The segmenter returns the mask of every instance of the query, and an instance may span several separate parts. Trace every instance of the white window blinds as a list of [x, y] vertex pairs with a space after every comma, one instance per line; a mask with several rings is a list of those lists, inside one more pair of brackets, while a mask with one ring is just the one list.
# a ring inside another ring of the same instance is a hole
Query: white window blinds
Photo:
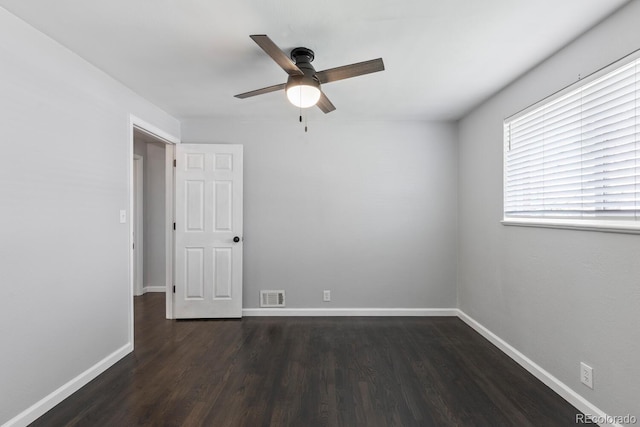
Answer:
[[576, 88], [570, 88], [552, 100], [505, 121], [504, 126], [504, 212], [505, 218], [555, 218], [640, 221], [640, 58]]

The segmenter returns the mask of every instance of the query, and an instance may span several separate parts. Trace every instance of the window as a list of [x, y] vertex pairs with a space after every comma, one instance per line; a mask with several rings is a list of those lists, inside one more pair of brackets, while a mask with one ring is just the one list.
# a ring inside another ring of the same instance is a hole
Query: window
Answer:
[[640, 60], [635, 53], [634, 58], [621, 61], [504, 121], [504, 223], [529, 223], [595, 227], [640, 229]]

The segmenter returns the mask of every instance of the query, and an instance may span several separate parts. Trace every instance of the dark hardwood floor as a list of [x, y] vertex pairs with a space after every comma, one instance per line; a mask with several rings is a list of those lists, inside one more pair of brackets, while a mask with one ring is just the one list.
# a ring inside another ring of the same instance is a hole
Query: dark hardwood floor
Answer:
[[253, 317], [237, 320], [170, 321], [164, 319], [164, 294], [149, 294], [135, 299], [135, 351], [32, 424], [36, 426], [306, 426], [574, 426], [578, 411], [457, 318], [381, 318], [369, 317], [311, 318]]

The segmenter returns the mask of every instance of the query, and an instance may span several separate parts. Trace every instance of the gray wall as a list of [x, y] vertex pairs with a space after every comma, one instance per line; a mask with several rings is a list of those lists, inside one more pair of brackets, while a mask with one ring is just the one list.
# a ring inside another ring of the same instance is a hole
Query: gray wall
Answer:
[[164, 143], [147, 143], [146, 154], [144, 161], [144, 279], [144, 287], [155, 286], [166, 286], [166, 257], [165, 234], [165, 218], [166, 214], [165, 197], [165, 153], [166, 147]]
[[166, 266], [165, 225], [166, 210], [165, 201], [166, 194], [165, 189], [165, 161], [166, 143], [147, 141], [152, 137], [144, 136], [136, 136], [134, 140], [134, 154], [140, 155], [144, 158], [143, 165], [143, 241], [143, 289], [149, 287], [166, 286]]
[[129, 308], [131, 303], [129, 283], [129, 224], [119, 224], [119, 210], [129, 206], [128, 176], [130, 164], [129, 113], [179, 136], [179, 123], [85, 61], [7, 12], [0, 7], [0, 105], [2, 154], [0, 158], [0, 214], [3, 226], [0, 230], [0, 266], [3, 295], [0, 299], [0, 336], [3, 342], [0, 360], [0, 424], [4, 423], [105, 358], [129, 343]]
[[138, 138], [138, 137], [134, 136], [134, 154], [144, 157], [146, 156], [146, 143]]
[[[304, 133], [294, 113], [289, 122], [240, 122], [197, 120], [184, 121], [182, 127], [183, 143], [236, 143], [244, 145], [245, 172], [244, 181], [244, 258], [245, 262], [243, 308], [258, 307], [259, 289], [285, 289], [288, 308], [378, 307], [449, 308], [456, 306], [456, 187], [457, 150], [454, 125], [417, 122], [362, 122], [344, 123], [323, 118], [310, 123], [309, 133]], [[322, 289], [332, 290], [332, 303], [322, 303]]]
[[[640, 261], [640, 236], [594, 232], [502, 226], [499, 222], [502, 216], [502, 122], [504, 118], [575, 81], [580, 73], [583, 77], [640, 47], [640, 1], [630, 4], [520, 79], [463, 119], [459, 125], [459, 237], [458, 301], [461, 309], [604, 411], [611, 415], [640, 414]], [[584, 361], [594, 368], [594, 391], [579, 383], [579, 361]]]

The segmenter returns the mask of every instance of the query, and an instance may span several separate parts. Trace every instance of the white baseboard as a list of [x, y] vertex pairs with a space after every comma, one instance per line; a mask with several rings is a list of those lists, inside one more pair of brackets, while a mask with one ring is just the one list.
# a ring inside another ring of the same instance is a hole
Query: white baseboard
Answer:
[[458, 310], [451, 308], [351, 308], [244, 308], [242, 311], [243, 316], [458, 316]]
[[41, 416], [102, 373], [132, 351], [133, 347], [131, 343], [128, 343], [65, 384], [5, 423], [2, 427], [20, 427], [27, 426]]
[[[531, 360], [522, 353], [465, 313], [461, 310], [457, 310], [459, 318], [510, 357], [534, 376], [583, 413], [591, 415], [600, 419], [610, 419], [607, 414], [588, 401], [578, 393], [565, 384]], [[600, 425], [609, 425], [617, 427], [624, 427], [620, 424], [616, 423], [610, 424], [605, 423]]]
[[166, 292], [166, 286], [152, 286], [148, 285], [144, 287], [143, 288], [143, 294], [151, 292]]

